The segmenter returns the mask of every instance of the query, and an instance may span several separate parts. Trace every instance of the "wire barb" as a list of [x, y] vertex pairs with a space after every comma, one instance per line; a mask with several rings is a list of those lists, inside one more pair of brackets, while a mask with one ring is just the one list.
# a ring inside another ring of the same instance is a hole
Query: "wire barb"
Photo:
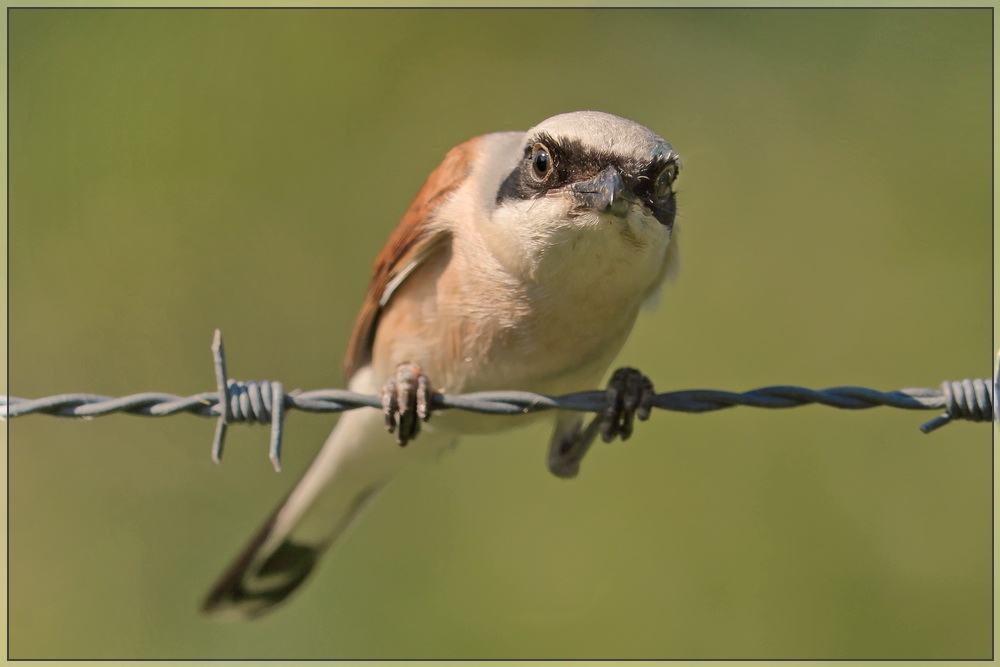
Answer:
[[[381, 398], [340, 389], [285, 392], [282, 382], [264, 380], [241, 382], [227, 378], [222, 332], [216, 329], [212, 347], [217, 389], [187, 397], [150, 392], [117, 398], [91, 394], [63, 394], [33, 400], [0, 395], [0, 420], [35, 413], [66, 417], [96, 417], [118, 412], [148, 416], [167, 416], [182, 412], [218, 418], [212, 448], [212, 460], [220, 463], [228, 425], [236, 422], [270, 424], [269, 460], [280, 473], [284, 412], [290, 408], [310, 412], [339, 412], [364, 407], [381, 408]], [[850, 386], [816, 390], [792, 386], [770, 386], [742, 393], [713, 390], [687, 390], [656, 394], [652, 406], [674, 412], [703, 413], [739, 406], [778, 409], [818, 404], [836, 408], [857, 410], [883, 406], [914, 410], [944, 410], [943, 414], [919, 427], [926, 434], [954, 420], [989, 421], [999, 417], [996, 402], [1000, 377], [1000, 351], [992, 378], [943, 382], [939, 389], [912, 388], [889, 392]], [[457, 409], [489, 414], [513, 415], [552, 409], [599, 413], [607, 408], [607, 391], [586, 391], [555, 397], [515, 390], [450, 395], [434, 393], [431, 398], [432, 410]]]
[[998, 351], [995, 359], [993, 378], [993, 385], [992, 389], [993, 393], [993, 399], [992, 406], [994, 419], [999, 427], [1000, 425], [1000, 351]]
[[253, 381], [243, 382], [228, 379], [226, 371], [224, 347], [221, 330], [215, 329], [212, 348], [218, 392], [217, 401], [219, 415], [212, 447], [212, 458], [215, 463], [220, 463], [228, 424], [236, 422], [271, 424], [271, 434], [269, 450], [269, 458], [276, 472], [281, 472], [281, 463], [280, 459], [285, 395], [282, 383], [265, 380], [258, 382]]
[[994, 396], [991, 385], [985, 380], [980, 379], [972, 380], [967, 379], [959, 382], [952, 382], [946, 381], [941, 384], [941, 390], [945, 400], [945, 413], [926, 423], [920, 427], [924, 433], [928, 433], [948, 423], [954, 419], [962, 419], [975, 422], [991, 421], [993, 417], [993, 406]]

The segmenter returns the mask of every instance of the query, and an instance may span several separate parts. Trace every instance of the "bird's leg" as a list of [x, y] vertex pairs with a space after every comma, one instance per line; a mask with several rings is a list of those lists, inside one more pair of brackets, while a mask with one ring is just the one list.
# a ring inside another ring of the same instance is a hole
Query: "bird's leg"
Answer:
[[608, 443], [618, 436], [624, 441], [632, 435], [634, 418], [644, 421], [648, 419], [656, 396], [652, 381], [635, 368], [624, 367], [616, 370], [609, 381], [606, 391], [607, 405], [604, 412], [598, 415], [594, 420], [600, 420], [600, 431], [603, 441]]
[[550, 443], [547, 461], [548, 469], [553, 475], [565, 479], [573, 478], [578, 474], [580, 463], [594, 441], [599, 430], [600, 422], [600, 416], [596, 416], [585, 429], [581, 428], [582, 420], [576, 413], [560, 421]]
[[389, 379], [382, 388], [381, 396], [386, 428], [391, 434], [395, 432], [398, 445], [404, 446], [419, 434], [421, 421], [427, 422], [430, 418], [432, 392], [429, 379], [423, 373], [418, 365], [411, 363], [402, 363], [397, 368], [394, 376]]
[[607, 406], [604, 411], [594, 416], [586, 428], [581, 428], [581, 421], [577, 419], [562, 420], [556, 430], [549, 448], [548, 465], [550, 472], [561, 478], [571, 478], [577, 476], [582, 459], [599, 433], [605, 442], [610, 442], [617, 436], [626, 441], [631, 435], [635, 416], [644, 421], [649, 418], [655, 395], [655, 391], [652, 382], [638, 370], [625, 367], [617, 370], [610, 379], [606, 390]]

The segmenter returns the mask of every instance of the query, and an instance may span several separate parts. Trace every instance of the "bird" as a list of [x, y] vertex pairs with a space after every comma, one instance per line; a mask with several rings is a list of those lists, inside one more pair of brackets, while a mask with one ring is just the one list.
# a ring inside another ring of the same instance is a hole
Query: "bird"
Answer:
[[634, 418], [647, 419], [655, 396], [651, 380], [634, 368], [619, 368], [607, 383], [608, 408], [585, 425], [581, 413], [555, 410], [512, 416], [485, 415], [453, 410], [432, 414], [434, 392], [461, 393], [516, 388], [554, 396], [597, 387], [624, 344], [644, 303], [655, 303], [666, 278], [677, 271], [676, 182], [682, 165], [678, 154], [660, 135], [632, 120], [600, 111], [578, 111], [551, 116], [525, 132], [498, 132], [477, 136], [451, 149], [427, 179], [378, 256], [346, 350], [344, 369], [350, 390], [381, 396], [383, 410], [364, 408], [344, 413], [300, 480], [226, 570], [203, 603], [202, 612], [219, 619], [248, 621], [278, 607], [304, 583], [319, 561], [367, 502], [413, 459], [448, 448], [463, 436], [492, 432], [544, 420], [553, 426], [546, 457], [547, 468], [560, 479], [577, 476], [584, 454], [599, 434], [604, 441], [631, 436]]

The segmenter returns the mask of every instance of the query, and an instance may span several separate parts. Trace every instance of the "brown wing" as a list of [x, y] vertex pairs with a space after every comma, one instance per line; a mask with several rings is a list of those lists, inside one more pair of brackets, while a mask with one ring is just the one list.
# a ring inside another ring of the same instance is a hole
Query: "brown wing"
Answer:
[[357, 370], [371, 361], [372, 348], [380, 314], [394, 290], [401, 284], [416, 266], [447, 247], [451, 235], [446, 229], [432, 224], [435, 212], [461, 184], [469, 174], [479, 141], [478, 136], [450, 150], [441, 164], [432, 172], [387, 242], [375, 263], [365, 300], [357, 317], [347, 349], [344, 364], [345, 376], [349, 380]]

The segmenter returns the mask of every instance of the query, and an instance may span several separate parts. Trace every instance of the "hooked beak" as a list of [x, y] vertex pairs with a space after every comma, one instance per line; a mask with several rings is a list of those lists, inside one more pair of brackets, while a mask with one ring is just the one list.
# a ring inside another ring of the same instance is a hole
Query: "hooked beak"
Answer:
[[626, 215], [632, 203], [638, 200], [634, 195], [624, 184], [621, 174], [614, 166], [606, 168], [592, 179], [570, 186], [577, 202], [577, 207], [592, 210], [598, 213], [606, 213], [622, 217]]

